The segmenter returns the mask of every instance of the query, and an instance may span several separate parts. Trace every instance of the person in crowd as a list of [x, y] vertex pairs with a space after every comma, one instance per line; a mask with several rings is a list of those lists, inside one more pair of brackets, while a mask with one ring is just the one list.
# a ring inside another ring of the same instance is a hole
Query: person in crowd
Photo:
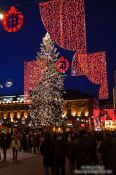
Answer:
[[19, 151], [21, 152], [23, 150], [22, 137], [23, 137], [21, 133], [18, 135], [20, 142], [20, 147]]
[[19, 151], [21, 145], [20, 142], [19, 138], [16, 136], [12, 139], [11, 146], [11, 147], [13, 151], [13, 160], [17, 160], [18, 155], [18, 151]]
[[36, 144], [38, 153], [40, 153], [40, 134], [37, 134], [36, 137]]
[[73, 153], [75, 156], [76, 165], [75, 169], [81, 169], [81, 166], [86, 166], [90, 165], [88, 166], [92, 165], [92, 145], [88, 138], [86, 131], [83, 130], [79, 131], [79, 138], [77, 142], [76, 141], [73, 149], [74, 152]]
[[2, 144], [2, 139], [0, 134], [0, 161], [1, 159], [1, 154], [2, 150], [1, 152]]
[[93, 132], [89, 132], [88, 135], [88, 141], [90, 142], [91, 146], [92, 159], [92, 163], [93, 165], [97, 165], [98, 164], [97, 157], [97, 143], [95, 135], [95, 132], [91, 131]]
[[102, 154], [102, 158], [103, 164], [104, 165], [106, 169], [111, 170], [113, 175], [115, 175], [116, 173], [116, 138], [112, 136], [112, 135], [109, 131], [108, 133], [104, 133], [103, 140], [102, 139], [101, 144], [99, 148], [98, 147], [98, 151]]
[[2, 148], [3, 152], [4, 160], [6, 160], [6, 156], [8, 147], [8, 143], [7, 136], [5, 135], [3, 135], [1, 143], [2, 144]]
[[55, 175], [65, 175], [65, 163], [66, 149], [66, 145], [62, 135], [60, 134], [59, 133], [56, 137], [55, 141], [54, 139], [54, 145], [53, 143], [54, 147], [54, 158], [55, 168], [54, 166], [55, 170]]
[[96, 149], [97, 161], [99, 165], [102, 165], [103, 163], [102, 159], [102, 155], [99, 151], [99, 149], [101, 145], [101, 143], [103, 139], [103, 133], [99, 132], [98, 131], [95, 135], [96, 137], [96, 141], [97, 145]]
[[26, 151], [30, 151], [30, 135], [28, 134], [26, 134]]
[[38, 150], [39, 148], [38, 149], [39, 146], [39, 139], [37, 134], [35, 133], [33, 137], [33, 148], [34, 154], [38, 153], [36, 152], [40, 150]]
[[11, 142], [11, 133], [7, 133], [7, 138], [8, 148], [10, 148]]
[[45, 137], [45, 138], [41, 144], [40, 149], [40, 151], [43, 157], [43, 164], [45, 171], [45, 175], [53, 175], [54, 173], [54, 164], [53, 149], [53, 145], [50, 134], [48, 133], [46, 133], [44, 137]]
[[73, 153], [73, 149], [75, 140], [75, 136], [74, 135], [70, 135], [69, 134], [68, 139], [66, 143], [66, 155], [69, 161], [69, 165], [70, 175], [73, 173], [75, 162], [75, 155]]
[[30, 136], [29, 134], [29, 140], [28, 149], [31, 153], [34, 149], [34, 135], [32, 133]]
[[27, 134], [23, 133], [22, 138], [22, 147], [23, 151], [27, 151], [27, 144], [26, 139], [26, 135]]

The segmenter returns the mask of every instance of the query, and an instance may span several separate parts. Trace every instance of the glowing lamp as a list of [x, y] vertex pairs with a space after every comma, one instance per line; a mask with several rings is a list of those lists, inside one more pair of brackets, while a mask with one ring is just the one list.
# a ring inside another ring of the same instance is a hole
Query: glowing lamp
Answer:
[[14, 113], [12, 111], [10, 114], [10, 118], [13, 118], [14, 117]]
[[89, 116], [89, 112], [85, 112], [85, 116]]
[[85, 126], [85, 124], [81, 124], [81, 127], [84, 128]]
[[81, 112], [78, 112], [77, 116], [78, 115], [79, 118], [81, 116]]
[[61, 133], [62, 131], [62, 130], [59, 126], [58, 128], [58, 133]]
[[27, 118], [28, 118], [28, 112], [26, 110], [24, 113], [24, 117]]
[[4, 16], [1, 12], [0, 15], [0, 20], [3, 20]]
[[71, 115], [74, 117], [76, 116], [76, 111], [72, 111]]
[[12, 124], [14, 121], [12, 117], [11, 120]]
[[17, 112], [17, 118], [19, 119], [21, 114], [19, 113], [21, 112]]

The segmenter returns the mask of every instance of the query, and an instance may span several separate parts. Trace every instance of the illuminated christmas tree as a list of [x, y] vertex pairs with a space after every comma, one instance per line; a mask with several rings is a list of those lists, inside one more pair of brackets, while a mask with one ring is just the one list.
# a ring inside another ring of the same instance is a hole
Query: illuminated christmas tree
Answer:
[[57, 50], [54, 46], [54, 44], [51, 39], [49, 35], [50, 34], [46, 34], [41, 45], [41, 49], [40, 53], [37, 54], [37, 60], [43, 60], [43, 58], [46, 62], [46, 67], [43, 67], [44, 71], [44, 74], [40, 83], [39, 83], [37, 88], [33, 91], [32, 90], [31, 97], [32, 103], [31, 114], [33, 126], [34, 129], [37, 129], [43, 126], [48, 126], [53, 125], [58, 126], [62, 125], [62, 112], [64, 105], [64, 101], [62, 97], [63, 83], [63, 77], [60, 72], [57, 71], [56, 66], [56, 62], [58, 58], [58, 55]]

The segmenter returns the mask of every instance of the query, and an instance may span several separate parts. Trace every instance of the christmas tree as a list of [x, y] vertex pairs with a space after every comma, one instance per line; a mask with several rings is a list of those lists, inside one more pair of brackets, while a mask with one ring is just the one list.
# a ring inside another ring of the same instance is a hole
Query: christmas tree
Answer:
[[47, 33], [43, 39], [41, 46], [40, 50], [41, 49], [40, 53], [37, 54], [37, 60], [43, 60], [43, 58], [46, 62], [46, 66], [42, 69], [44, 69], [44, 74], [41, 81], [38, 85], [38, 86], [35, 90], [31, 92], [31, 96], [32, 104], [31, 113], [32, 121], [34, 129], [37, 129], [43, 126], [47, 126], [51, 125], [60, 126], [62, 123], [62, 112], [64, 105], [64, 101], [62, 97], [63, 83], [63, 77], [60, 72], [57, 71], [56, 66], [56, 62], [58, 58], [58, 55], [57, 50], [54, 46], [54, 44], [51, 39], [48, 33]]

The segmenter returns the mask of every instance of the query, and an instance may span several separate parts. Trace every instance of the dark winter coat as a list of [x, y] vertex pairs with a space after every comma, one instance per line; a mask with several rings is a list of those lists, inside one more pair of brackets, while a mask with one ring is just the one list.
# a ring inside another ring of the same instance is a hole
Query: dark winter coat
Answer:
[[4, 149], [8, 149], [8, 145], [9, 147], [7, 137], [3, 137], [1, 143], [1, 147]]
[[74, 145], [74, 141], [70, 141], [66, 143], [66, 155], [70, 161], [74, 161], [75, 155], [74, 157], [73, 149]]
[[44, 140], [41, 145], [40, 147], [40, 151], [43, 157], [43, 166], [46, 167], [53, 166], [54, 162], [53, 151], [53, 144], [51, 140]]
[[92, 162], [92, 154], [91, 149], [92, 151], [92, 146], [88, 139], [88, 138], [85, 137], [87, 136], [84, 136], [80, 138], [79, 139], [76, 143], [75, 141], [74, 149], [73, 152], [74, 150], [75, 159], [76, 160], [77, 168], [79, 167], [79, 169], [81, 165], [90, 165]]
[[111, 137], [107, 137], [101, 144], [101, 145], [98, 150], [98, 153], [99, 151], [102, 155], [103, 164], [104, 164], [107, 169], [113, 170], [114, 174], [116, 174], [116, 139]]

